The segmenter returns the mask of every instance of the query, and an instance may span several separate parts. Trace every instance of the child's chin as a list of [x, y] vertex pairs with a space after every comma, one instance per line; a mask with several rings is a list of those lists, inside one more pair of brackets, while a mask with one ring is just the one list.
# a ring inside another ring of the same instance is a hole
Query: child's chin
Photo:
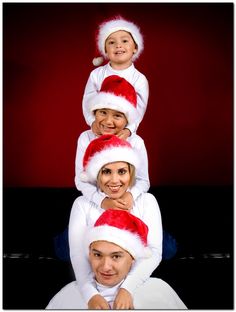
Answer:
[[117, 131], [113, 130], [108, 130], [104, 131], [101, 131], [102, 135], [110, 134], [115, 135], [117, 134]]

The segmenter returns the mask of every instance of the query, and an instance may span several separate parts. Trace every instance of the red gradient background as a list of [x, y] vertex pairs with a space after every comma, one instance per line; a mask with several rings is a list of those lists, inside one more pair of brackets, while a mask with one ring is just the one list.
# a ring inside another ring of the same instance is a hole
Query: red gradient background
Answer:
[[87, 128], [82, 113], [81, 102], [84, 88], [89, 74], [93, 67], [91, 62], [95, 52], [94, 36], [97, 25], [105, 19], [117, 14], [121, 14], [139, 25], [144, 35], [145, 45], [144, 51], [135, 65], [148, 78], [150, 85], [150, 95], [148, 109], [137, 133], [145, 140], [149, 158], [149, 173], [152, 186], [167, 185], [231, 185], [233, 181], [233, 4], [207, 3], [184, 4], [150, 3], [50, 3], [32, 4], [3, 3], [3, 174], [4, 186], [19, 186], [74, 187], [74, 165], [77, 139], [80, 133]]

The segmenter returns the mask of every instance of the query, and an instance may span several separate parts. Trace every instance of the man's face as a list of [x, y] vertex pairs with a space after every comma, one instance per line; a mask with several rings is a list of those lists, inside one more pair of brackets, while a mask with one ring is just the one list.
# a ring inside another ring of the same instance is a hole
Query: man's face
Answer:
[[96, 241], [91, 244], [89, 254], [89, 260], [97, 282], [103, 285], [108, 286], [115, 286], [125, 278], [130, 270], [133, 262], [134, 261], [131, 255], [126, 251], [117, 245], [113, 243], [105, 241]]

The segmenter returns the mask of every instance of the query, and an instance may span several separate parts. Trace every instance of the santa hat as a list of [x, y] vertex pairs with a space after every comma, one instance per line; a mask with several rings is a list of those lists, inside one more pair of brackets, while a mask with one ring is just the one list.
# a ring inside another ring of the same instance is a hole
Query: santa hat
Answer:
[[94, 96], [90, 100], [88, 104], [90, 113], [94, 116], [94, 111], [98, 109], [102, 109], [106, 108], [115, 110], [123, 113], [127, 119], [128, 123], [131, 124], [136, 120], [138, 116], [137, 107], [137, 95], [135, 90], [133, 86], [125, 79], [117, 75], [111, 75], [104, 79], [99, 92]]
[[107, 241], [115, 244], [119, 246], [129, 252], [134, 259], [148, 257], [152, 254], [150, 249], [147, 245], [148, 227], [143, 221], [130, 213], [124, 210], [108, 209], [98, 218], [93, 227], [88, 228], [86, 235], [86, 242], [85, 242], [87, 250], [91, 243], [95, 241]]
[[116, 17], [116, 18], [103, 22], [99, 27], [97, 36], [96, 40], [97, 46], [98, 49], [101, 54], [101, 56], [94, 58], [93, 61], [94, 66], [99, 66], [102, 64], [103, 60], [107, 58], [105, 50], [105, 42], [111, 33], [122, 30], [129, 32], [132, 36], [137, 46], [137, 51], [133, 56], [133, 61], [135, 61], [139, 56], [143, 50], [144, 47], [143, 42], [143, 37], [140, 31], [139, 27], [132, 22], [126, 20], [121, 17]]
[[133, 165], [136, 169], [138, 165], [138, 156], [134, 151], [130, 143], [116, 136], [117, 135], [108, 134], [107, 135], [103, 135], [91, 141], [86, 150], [84, 155], [83, 162], [83, 172], [81, 172], [80, 177], [81, 181], [85, 182], [96, 183], [98, 174], [101, 168], [106, 164], [119, 161], [128, 163]]

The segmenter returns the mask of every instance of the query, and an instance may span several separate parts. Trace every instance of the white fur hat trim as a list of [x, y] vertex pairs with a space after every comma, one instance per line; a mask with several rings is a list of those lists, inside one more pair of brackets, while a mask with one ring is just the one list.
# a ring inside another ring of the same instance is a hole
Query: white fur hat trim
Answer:
[[133, 60], [136, 60], [139, 56], [143, 50], [144, 46], [143, 42], [143, 38], [140, 31], [139, 27], [132, 22], [127, 21], [122, 19], [115, 19], [104, 23], [100, 26], [99, 33], [97, 39], [97, 45], [100, 52], [103, 56], [105, 58], [107, 58], [105, 50], [105, 42], [107, 38], [108, 38], [110, 34], [120, 30], [123, 30], [129, 32], [132, 36], [134, 40], [138, 47], [137, 51], [133, 56]]
[[138, 117], [138, 113], [136, 108], [125, 98], [121, 96], [117, 96], [114, 94], [106, 92], [101, 92], [97, 94], [90, 100], [89, 104], [89, 110], [94, 118], [94, 111], [98, 109], [112, 109], [123, 113], [127, 119], [129, 125], [135, 122], [136, 121]]
[[145, 258], [150, 257], [151, 253], [150, 248], [144, 246], [140, 238], [137, 234], [131, 233], [130, 231], [111, 226], [105, 225], [100, 225], [102, 226], [97, 226], [89, 229], [88, 233], [85, 240], [86, 250], [88, 250], [91, 243], [95, 241], [107, 241], [115, 244], [119, 246], [131, 254], [134, 259], [141, 258]]
[[139, 160], [135, 152], [131, 148], [127, 147], [114, 147], [113, 145], [113, 147], [105, 149], [94, 154], [89, 161], [85, 169], [80, 175], [80, 177], [81, 181], [85, 182], [96, 183], [98, 174], [101, 168], [105, 165], [109, 163], [116, 162], [126, 162], [130, 164], [134, 165], [135, 168], [137, 168], [139, 164]]

